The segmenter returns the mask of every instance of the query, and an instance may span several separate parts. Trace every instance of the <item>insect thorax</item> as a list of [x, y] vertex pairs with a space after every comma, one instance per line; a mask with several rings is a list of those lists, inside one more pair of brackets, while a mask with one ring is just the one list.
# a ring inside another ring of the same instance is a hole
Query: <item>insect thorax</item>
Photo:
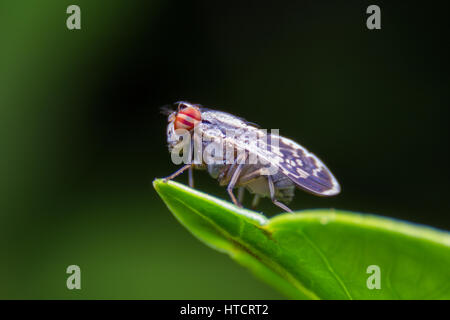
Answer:
[[[267, 175], [261, 173], [270, 165], [259, 162], [259, 159], [253, 157], [252, 148], [242, 141], [246, 139], [246, 131], [242, 128], [238, 128], [234, 131], [235, 135], [231, 138], [224, 133], [223, 126], [217, 127], [213, 125], [200, 126], [202, 136], [202, 140], [198, 140], [199, 136], [193, 136], [194, 143], [202, 146], [202, 158], [201, 165], [195, 166], [200, 169], [206, 168], [211, 177], [218, 180], [219, 184], [223, 186], [228, 184], [237, 168], [242, 162], [240, 174], [235, 186], [247, 188], [252, 193], [257, 194], [263, 197], [270, 197], [270, 192], [268, 179]], [[294, 196], [295, 184], [279, 170], [270, 175], [274, 184], [276, 199], [286, 203], [290, 202]], [[245, 149], [237, 147], [237, 145], [245, 146]], [[216, 145], [212, 144], [211, 141], [215, 141]], [[228, 128], [228, 135], [231, 129]]]

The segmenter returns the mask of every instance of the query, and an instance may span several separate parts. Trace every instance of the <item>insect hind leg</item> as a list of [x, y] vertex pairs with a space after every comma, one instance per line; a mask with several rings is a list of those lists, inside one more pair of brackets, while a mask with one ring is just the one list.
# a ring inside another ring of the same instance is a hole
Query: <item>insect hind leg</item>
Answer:
[[279, 207], [285, 211], [290, 213], [294, 212], [291, 209], [284, 204], [279, 201], [275, 199], [273, 199], [272, 202]]
[[292, 213], [293, 211], [288, 207], [284, 204], [279, 201], [275, 198], [275, 189], [273, 181], [271, 176], [269, 174], [267, 177], [269, 186], [270, 196], [271, 199], [273, 203], [285, 211], [288, 212]]

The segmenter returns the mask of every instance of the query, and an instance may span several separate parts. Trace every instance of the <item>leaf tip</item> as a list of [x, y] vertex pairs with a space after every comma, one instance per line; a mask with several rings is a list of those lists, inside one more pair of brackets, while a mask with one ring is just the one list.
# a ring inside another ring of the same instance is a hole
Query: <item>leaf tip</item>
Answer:
[[165, 180], [159, 178], [155, 178], [152, 183], [155, 190], [159, 193], [160, 193], [162, 185], [166, 184], [167, 183], [163, 181]]

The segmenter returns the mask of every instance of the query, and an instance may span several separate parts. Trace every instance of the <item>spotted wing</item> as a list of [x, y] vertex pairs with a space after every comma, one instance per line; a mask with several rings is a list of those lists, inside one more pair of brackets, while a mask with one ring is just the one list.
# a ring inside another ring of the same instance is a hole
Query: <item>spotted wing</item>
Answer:
[[321, 160], [313, 154], [297, 143], [289, 139], [275, 135], [270, 135], [268, 142], [268, 148], [274, 157], [279, 170], [288, 177], [300, 188], [317, 195], [324, 196], [332, 196], [340, 193], [340, 186], [338, 182], [331, 172]]
[[[237, 150], [242, 149], [246, 150], [249, 156], [255, 155], [261, 160], [280, 171], [290, 179], [300, 188], [317, 195], [326, 196], [337, 195], [340, 191], [340, 186], [336, 179], [330, 171], [321, 160], [297, 143], [289, 139], [273, 134], [267, 134], [267, 132], [256, 127], [243, 119], [227, 113], [206, 109], [202, 109], [202, 116], [204, 121], [200, 127], [203, 134], [210, 138], [221, 138], [225, 143], [230, 144]], [[234, 134], [230, 137], [230, 133]]]

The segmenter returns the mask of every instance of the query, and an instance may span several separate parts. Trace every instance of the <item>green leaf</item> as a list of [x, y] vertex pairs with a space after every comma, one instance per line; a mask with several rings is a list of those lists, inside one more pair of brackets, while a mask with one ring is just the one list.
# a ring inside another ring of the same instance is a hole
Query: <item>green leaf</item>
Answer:
[[[354, 213], [329, 209], [301, 211], [294, 214], [281, 214], [269, 219], [258, 213], [237, 207], [227, 202], [171, 181], [155, 180], [154, 187], [174, 215], [191, 233], [210, 247], [228, 254], [236, 261], [292, 299], [450, 299], [450, 234], [436, 229], [372, 215]], [[368, 266], [379, 266], [380, 289], [369, 289], [367, 283], [373, 284], [378, 274]]]

